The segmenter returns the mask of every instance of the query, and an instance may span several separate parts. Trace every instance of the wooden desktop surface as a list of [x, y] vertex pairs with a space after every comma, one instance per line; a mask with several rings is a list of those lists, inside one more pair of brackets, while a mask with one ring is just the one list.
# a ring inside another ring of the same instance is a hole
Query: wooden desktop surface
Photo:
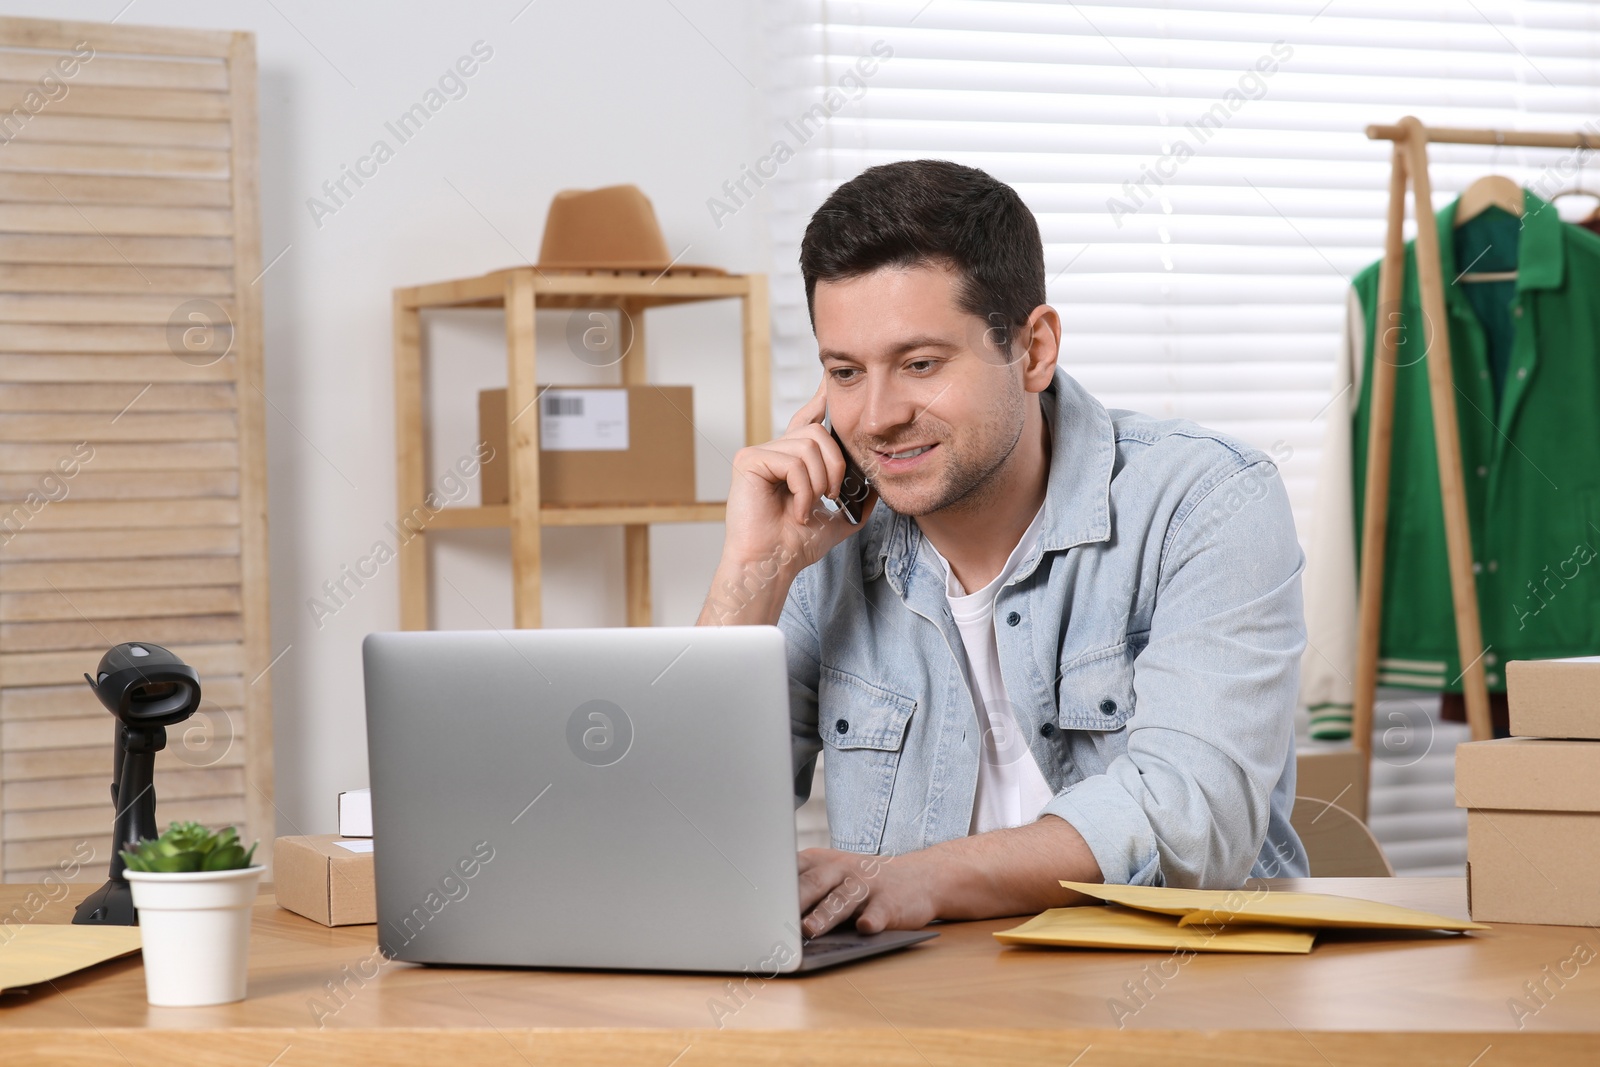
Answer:
[[[372, 925], [326, 928], [281, 909], [264, 890], [253, 915], [248, 999], [208, 1008], [156, 1008], [146, 1004], [142, 968], [137, 955], [0, 999], [0, 1063], [173, 1067], [216, 1064], [286, 1067], [325, 1063], [470, 1064], [646, 1064], [681, 1067], [709, 1064], [870, 1063], [877, 1067], [1004, 1063], [1080, 1067], [1109, 1063], [1303, 1064], [1498, 1067], [1505, 1064], [1600, 1063], [1600, 933], [1587, 928], [1503, 925], [1476, 934], [1381, 937], [1322, 936], [1310, 956], [1196, 955], [1181, 964], [1172, 954], [1005, 947], [989, 935], [1020, 920], [940, 924], [941, 938], [904, 951], [800, 978], [754, 981], [735, 998], [728, 976], [641, 974], [428, 967], [381, 960]], [[1277, 879], [1271, 886], [1359, 896], [1466, 917], [1464, 879]], [[83, 885], [32, 918], [37, 922], [70, 922], [73, 904], [92, 888]], [[30, 886], [0, 886], [0, 922], [20, 903]], [[1542, 982], [1547, 992], [1534, 1000], [1525, 984]], [[1510, 1006], [1519, 999], [1530, 1010], [1519, 1019]]]

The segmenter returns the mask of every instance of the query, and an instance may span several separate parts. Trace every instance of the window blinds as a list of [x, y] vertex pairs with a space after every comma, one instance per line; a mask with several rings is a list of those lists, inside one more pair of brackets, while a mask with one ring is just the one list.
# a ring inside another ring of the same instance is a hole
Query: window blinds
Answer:
[[[1148, 0], [1095, 4], [920, 0], [845, 3], [781, 0], [771, 32], [769, 119], [774, 152], [756, 164], [771, 202], [775, 399], [781, 422], [814, 390], [819, 372], [796, 260], [806, 219], [831, 190], [871, 164], [933, 156], [980, 167], [1015, 187], [1040, 220], [1051, 300], [1065, 320], [1063, 365], [1108, 406], [1189, 418], [1236, 435], [1279, 458], [1303, 540], [1307, 535], [1319, 443], [1330, 412], [1330, 384], [1348, 279], [1381, 255], [1390, 145], [1366, 140], [1364, 126], [1415, 114], [1428, 124], [1600, 132], [1600, 6], [1576, 0], [1232, 0]], [[1566, 151], [1433, 145], [1429, 149], [1438, 207], [1483, 173], [1501, 172], [1547, 196], [1580, 180], [1600, 190], [1600, 162]]]

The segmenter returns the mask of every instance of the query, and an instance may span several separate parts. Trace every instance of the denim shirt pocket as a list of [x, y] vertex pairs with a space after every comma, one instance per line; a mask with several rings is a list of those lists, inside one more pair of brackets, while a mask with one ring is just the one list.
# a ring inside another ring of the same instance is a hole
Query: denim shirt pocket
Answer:
[[1113, 646], [1077, 657], [1062, 666], [1058, 692], [1058, 724], [1062, 730], [1082, 730], [1110, 732], [1122, 729], [1136, 712], [1133, 678], [1135, 646], [1127, 640]]
[[819, 731], [825, 744], [826, 802], [833, 847], [858, 852], [877, 853], [883, 838], [888, 810], [908, 723], [916, 707], [916, 701], [824, 664], [821, 668], [818, 693]]

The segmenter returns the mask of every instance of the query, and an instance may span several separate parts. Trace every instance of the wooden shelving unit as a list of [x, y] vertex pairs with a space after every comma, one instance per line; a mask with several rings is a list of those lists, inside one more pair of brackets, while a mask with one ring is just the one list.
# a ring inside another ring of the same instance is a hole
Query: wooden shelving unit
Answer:
[[619, 364], [622, 385], [647, 385], [645, 311], [651, 307], [732, 298], [741, 300], [746, 441], [754, 444], [771, 438], [769, 305], [766, 276], [713, 274], [696, 271], [551, 271], [529, 266], [493, 272], [478, 277], [394, 290], [398, 514], [403, 517], [422, 505], [428, 489], [420, 315], [431, 308], [504, 308], [506, 317], [510, 499], [507, 505], [447, 508], [437, 513], [421, 532], [399, 546], [402, 629], [427, 629], [429, 612], [426, 534], [429, 530], [510, 527], [514, 617], [518, 629], [541, 626], [541, 527], [623, 525], [627, 624], [650, 625], [649, 526], [654, 523], [722, 521], [725, 511], [723, 502], [642, 506], [541, 507], [540, 499], [535, 310], [543, 309], [619, 308], [633, 321], [633, 340]]

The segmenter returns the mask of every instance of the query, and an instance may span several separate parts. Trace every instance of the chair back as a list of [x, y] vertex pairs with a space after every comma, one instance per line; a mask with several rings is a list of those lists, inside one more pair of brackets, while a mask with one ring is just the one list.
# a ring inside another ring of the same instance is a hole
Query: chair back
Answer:
[[1393, 876], [1394, 872], [1377, 841], [1365, 823], [1344, 807], [1313, 797], [1297, 796], [1290, 819], [1307, 853], [1311, 877], [1372, 877]]

